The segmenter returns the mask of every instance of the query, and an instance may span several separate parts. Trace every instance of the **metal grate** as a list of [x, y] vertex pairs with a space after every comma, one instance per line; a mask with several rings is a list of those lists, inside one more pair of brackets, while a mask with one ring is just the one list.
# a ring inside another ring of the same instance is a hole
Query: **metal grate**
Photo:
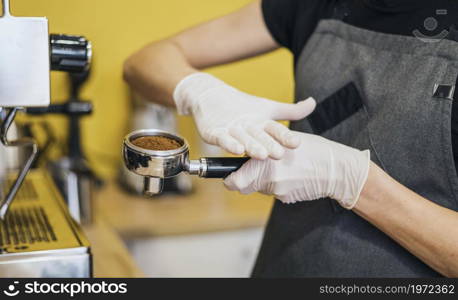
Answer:
[[11, 247], [17, 250], [23, 250], [28, 248], [28, 245], [32, 245], [36, 243], [49, 243], [58, 241], [56, 235], [49, 221], [49, 219], [44, 209], [39, 206], [34, 206], [25, 208], [11, 209], [4, 222], [0, 222], [0, 249], [4, 250]]
[[[15, 198], [15, 201], [28, 200], [37, 200], [38, 196], [34, 185], [32, 181], [26, 179], [21, 186]], [[4, 191], [8, 191], [11, 186], [12, 186], [14, 181], [12, 180], [6, 180], [2, 182], [3, 190]]]

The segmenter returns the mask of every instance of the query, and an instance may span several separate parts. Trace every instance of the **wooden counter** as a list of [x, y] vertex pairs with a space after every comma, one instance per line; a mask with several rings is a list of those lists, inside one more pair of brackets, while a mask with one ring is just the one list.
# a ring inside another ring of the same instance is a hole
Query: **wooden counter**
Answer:
[[151, 199], [132, 195], [127, 193], [114, 182], [107, 183], [101, 190], [96, 193], [95, 202], [95, 216], [96, 222], [92, 225], [83, 227], [84, 231], [90, 242], [94, 260], [94, 277], [144, 277], [143, 273], [136, 264], [121, 239], [120, 235], [126, 239], [139, 238], [145, 238], [157, 236], [193, 234], [264, 226], [270, 213], [273, 201], [271, 197], [256, 194], [247, 196], [227, 191], [220, 180], [199, 179], [195, 178], [194, 183], [195, 190], [191, 195], [181, 196], [164, 195]]
[[255, 194], [247, 196], [234, 192], [226, 191], [220, 179], [207, 179], [193, 178], [195, 192], [185, 196], [170, 196], [165, 195], [150, 199], [128, 194], [114, 182], [107, 183], [97, 194], [96, 201], [96, 214], [101, 217], [116, 231], [124, 237], [129, 238], [137, 238], [157, 236], [202, 233], [264, 226], [269, 216], [273, 201], [271, 197]]
[[104, 221], [98, 220], [93, 225], [87, 226], [83, 226], [84, 231], [91, 244], [91, 249], [93, 256], [94, 277], [99, 278], [108, 278], [127, 277], [129, 278], [144, 277], [143, 273], [136, 264], [120, 238]]

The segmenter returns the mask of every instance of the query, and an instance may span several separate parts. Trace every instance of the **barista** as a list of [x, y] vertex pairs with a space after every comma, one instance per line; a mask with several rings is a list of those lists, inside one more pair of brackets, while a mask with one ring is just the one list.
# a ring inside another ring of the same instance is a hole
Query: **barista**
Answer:
[[[453, 23], [458, 6], [451, 1], [381, 0], [259, 0], [238, 11], [190, 29], [167, 39], [149, 45], [126, 60], [124, 74], [129, 84], [151, 101], [177, 107], [179, 114], [192, 115], [203, 139], [236, 154], [245, 153], [253, 158], [225, 180], [226, 187], [245, 193], [261, 192], [274, 195], [278, 200], [273, 209], [253, 275], [263, 277], [308, 276], [347, 277], [409, 277], [458, 276], [458, 179], [454, 162], [458, 151], [451, 146], [457, 142], [455, 119], [452, 115], [455, 86], [458, 74], [458, 46]], [[282, 46], [292, 50], [295, 60], [296, 104], [286, 104], [249, 95], [200, 70], [273, 51]], [[291, 130], [279, 125], [276, 120], [292, 120]]]

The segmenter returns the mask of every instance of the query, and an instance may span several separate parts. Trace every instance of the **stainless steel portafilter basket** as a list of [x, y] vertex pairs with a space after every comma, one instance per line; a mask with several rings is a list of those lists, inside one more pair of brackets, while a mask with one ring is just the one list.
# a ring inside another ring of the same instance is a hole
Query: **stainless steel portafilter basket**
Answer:
[[[239, 169], [249, 158], [247, 157], [238, 158], [220, 157], [210, 157], [193, 160], [189, 160], [189, 146], [185, 139], [179, 136], [164, 131], [152, 129], [133, 131], [125, 137], [123, 145], [123, 156], [126, 167], [133, 172], [144, 177], [144, 194], [150, 196], [161, 193], [163, 185], [163, 179], [173, 177], [183, 172], [187, 172], [191, 175], [197, 175], [204, 178], [225, 178], [231, 173]], [[178, 142], [182, 146], [176, 149], [163, 151], [144, 149], [133, 144], [133, 141], [141, 137], [147, 137], [149, 136], [160, 136], [169, 138]]]

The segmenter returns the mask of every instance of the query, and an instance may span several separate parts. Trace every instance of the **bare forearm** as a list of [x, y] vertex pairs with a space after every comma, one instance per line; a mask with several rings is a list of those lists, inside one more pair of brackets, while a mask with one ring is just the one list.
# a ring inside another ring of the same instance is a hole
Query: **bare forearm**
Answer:
[[445, 276], [454, 277], [458, 276], [458, 213], [438, 205], [420, 196], [394, 180], [373, 163], [372, 163], [368, 180], [354, 209], [356, 213], [373, 224], [427, 264]]
[[174, 105], [172, 97], [174, 89], [181, 79], [197, 70], [232, 62], [264, 53], [277, 49], [279, 45], [274, 41], [264, 23], [261, 10], [261, 2], [257, 0], [237, 11], [186, 30], [165, 40], [150, 44], [128, 58], [124, 66], [124, 78], [134, 90], [148, 100], [170, 106]]
[[186, 76], [196, 71], [187, 61], [179, 46], [169, 39], [161, 42], [152, 43], [130, 57], [124, 64], [124, 78], [135, 91], [148, 100], [168, 106], [173, 106], [174, 104], [172, 97], [174, 89], [180, 80]]

